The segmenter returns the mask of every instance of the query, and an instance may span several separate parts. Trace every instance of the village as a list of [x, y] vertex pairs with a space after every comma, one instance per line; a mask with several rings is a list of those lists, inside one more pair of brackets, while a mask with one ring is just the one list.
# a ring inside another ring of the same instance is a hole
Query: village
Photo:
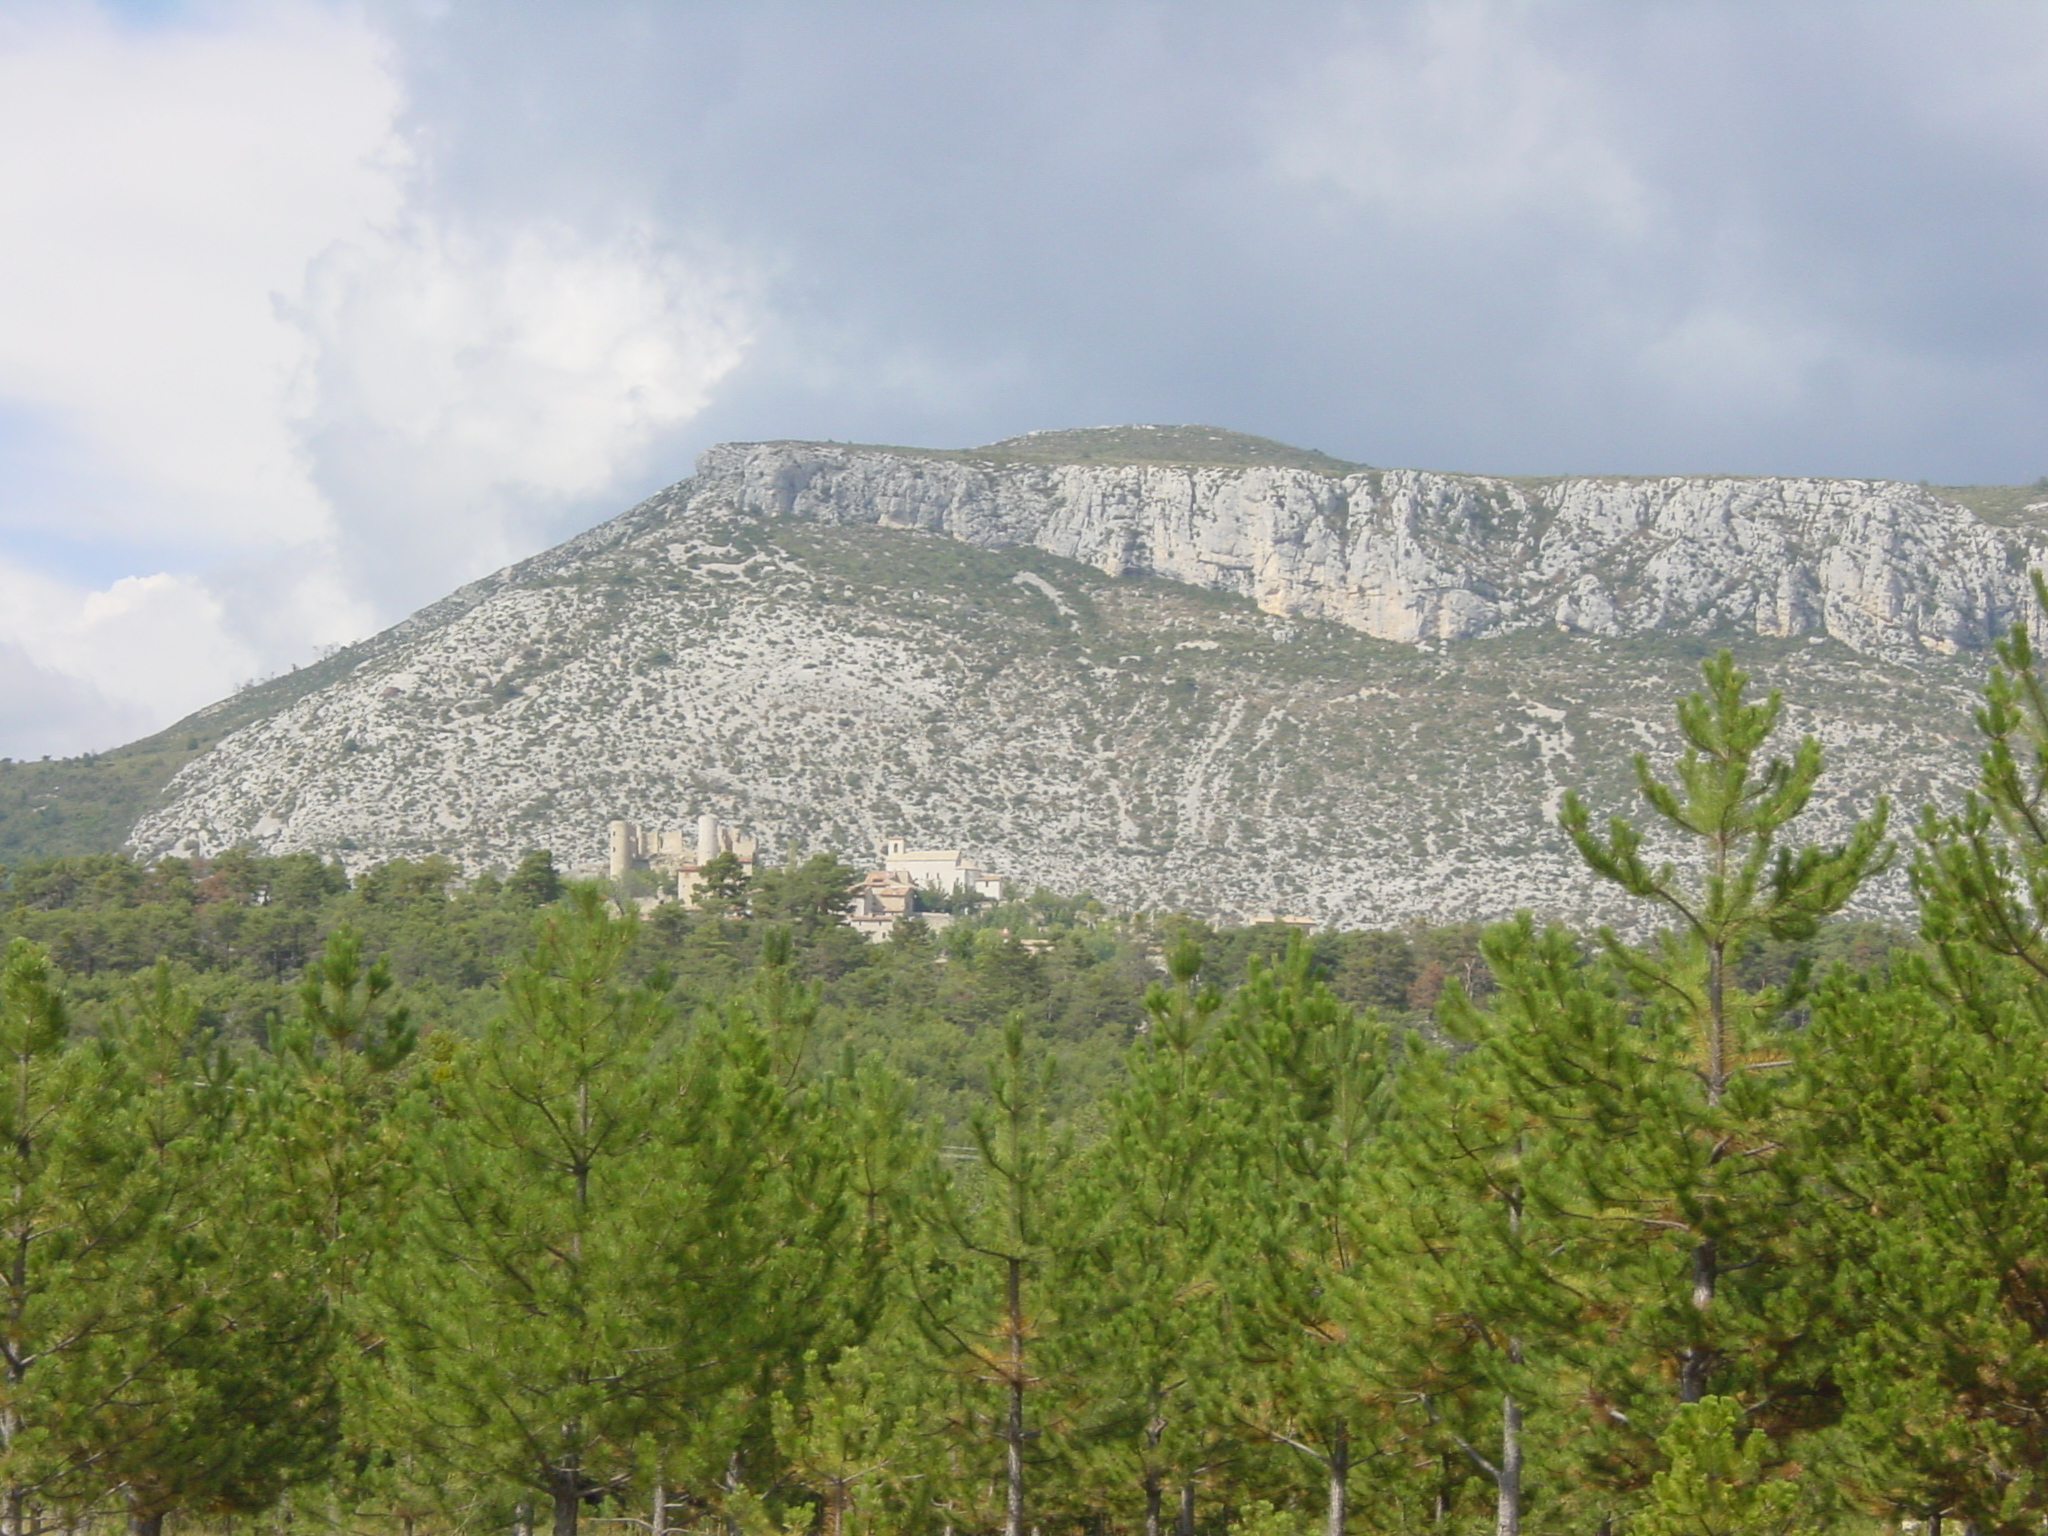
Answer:
[[[998, 902], [1004, 895], [1004, 877], [977, 867], [958, 849], [913, 849], [904, 837], [892, 837], [881, 844], [876, 866], [852, 889], [843, 921], [874, 943], [886, 939], [896, 923], [916, 915], [934, 930], [951, 925], [951, 913], [919, 910], [919, 893], [945, 897], [967, 895]], [[668, 890], [638, 899], [643, 908], [672, 901], [696, 908], [708, 866], [727, 856], [744, 874], [752, 874], [759, 856], [758, 840], [706, 813], [697, 817], [694, 828], [650, 829], [628, 820], [612, 820], [608, 826], [608, 874], [615, 884], [642, 870], [673, 879]]]

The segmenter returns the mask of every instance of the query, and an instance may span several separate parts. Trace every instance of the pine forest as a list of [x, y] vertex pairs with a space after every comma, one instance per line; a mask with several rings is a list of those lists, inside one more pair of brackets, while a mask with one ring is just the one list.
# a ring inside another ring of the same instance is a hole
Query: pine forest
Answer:
[[[354, 880], [312, 855], [23, 860], [0, 892], [0, 1521], [6, 1532], [578, 1536], [1050, 1536], [1526, 1532], [1643, 1536], [2042, 1530], [2048, 1501], [2048, 678], [2020, 627], [2001, 641], [1980, 709], [1981, 774], [1958, 806], [1860, 810], [1845, 836], [1816, 844], [1800, 818], [1828, 789], [1818, 744], [1777, 731], [1780, 706], [1721, 655], [1677, 707], [1680, 757], [1635, 763], [1636, 806], [1563, 798], [1559, 826], [1589, 870], [1633, 901], [1639, 924], [1584, 933], [1536, 920], [1324, 934], [1127, 913], [1048, 891], [870, 945], [836, 921], [853, 872], [829, 853], [792, 861], [684, 911], [561, 879], [547, 853], [467, 885], [436, 860], [390, 862]], [[1858, 887], [1888, 868], [1910, 870], [1918, 932], [1844, 918]]]

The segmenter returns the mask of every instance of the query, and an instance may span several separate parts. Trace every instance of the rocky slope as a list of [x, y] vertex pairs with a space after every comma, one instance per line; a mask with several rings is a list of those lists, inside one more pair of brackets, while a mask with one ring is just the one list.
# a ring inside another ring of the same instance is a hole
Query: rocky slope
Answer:
[[1148, 574], [1248, 597], [1269, 612], [1317, 615], [1393, 641], [1462, 640], [1545, 626], [1598, 635], [1741, 632], [1780, 637], [1827, 635], [1867, 654], [1899, 658], [1983, 647], [2030, 603], [2026, 573], [2048, 550], [2043, 532], [1994, 528], [1928, 489], [1881, 481], [1709, 478], [1521, 480], [1400, 470], [1316, 470], [1288, 464], [1241, 466], [1016, 462], [997, 447], [985, 456], [932, 456], [831, 445], [776, 443], [720, 446], [700, 461], [695, 499], [758, 515], [924, 529], [986, 548], [1027, 544], [1115, 575]]
[[[1123, 429], [1033, 438], [957, 454], [806, 444], [729, 445], [705, 454], [697, 475], [599, 529], [457, 593], [346, 657], [341, 675], [234, 731], [180, 771], [131, 837], [138, 852], [318, 848], [354, 862], [439, 851], [474, 869], [547, 845], [573, 863], [595, 864], [610, 817], [674, 826], [704, 809], [756, 831], [774, 852], [829, 846], [859, 856], [892, 832], [969, 850], [1025, 883], [1091, 889], [1111, 902], [1244, 915], [1279, 909], [1350, 924], [1537, 908], [1583, 916], [1613, 909], [1578, 871], [1547, 817], [1564, 785], [1624, 809], [1628, 752], [1667, 749], [1670, 703], [1710, 647], [1726, 642], [1822, 736], [1834, 764], [1816, 826], [1837, 826], [1881, 791], [1914, 803], [1952, 793], [1971, 768], [1969, 705], [1983, 642], [2019, 610], [2043, 539], [2021, 498], [2008, 528], [1921, 487], [1841, 481], [1501, 479], [1366, 469], [1226, 434]], [[1872, 894], [1871, 910], [1898, 909], [1897, 883]]]

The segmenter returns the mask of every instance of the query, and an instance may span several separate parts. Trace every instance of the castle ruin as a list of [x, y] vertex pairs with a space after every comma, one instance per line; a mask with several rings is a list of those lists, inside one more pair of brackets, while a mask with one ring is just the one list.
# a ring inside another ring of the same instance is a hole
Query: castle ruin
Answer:
[[678, 900], [692, 905], [703, 867], [722, 855], [731, 854], [749, 874], [755, 866], [758, 852], [757, 838], [721, 824], [716, 816], [708, 813], [698, 817], [693, 838], [687, 829], [652, 830], [626, 820], [613, 820], [608, 825], [608, 861], [610, 877], [617, 882], [636, 869], [674, 875]]

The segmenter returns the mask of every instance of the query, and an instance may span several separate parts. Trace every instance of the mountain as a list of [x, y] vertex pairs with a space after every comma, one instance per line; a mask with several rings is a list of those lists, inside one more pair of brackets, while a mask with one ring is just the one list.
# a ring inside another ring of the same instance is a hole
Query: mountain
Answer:
[[[1972, 770], [1971, 703], [1987, 640], [2029, 606], [2026, 571], [2048, 552], [2048, 489], [1918, 487], [1878, 481], [1712, 477], [1526, 479], [1377, 469], [1206, 427], [1045, 433], [957, 452], [812, 443], [725, 444], [704, 454], [693, 477], [568, 543], [478, 582], [325, 664], [225, 702], [154, 739], [155, 763], [191, 753], [134, 822], [138, 853], [317, 848], [353, 863], [439, 851], [474, 869], [545, 845], [572, 864], [597, 864], [610, 818], [681, 826], [704, 810], [756, 832], [773, 852], [828, 846], [858, 857], [890, 834], [952, 846], [1024, 883], [1093, 891], [1110, 903], [1244, 915], [1278, 910], [1349, 924], [1500, 913], [1522, 905], [1583, 917], [1608, 910], [1548, 819], [1564, 786], [1582, 787], [1601, 808], [1632, 809], [1627, 754], [1670, 749], [1671, 698], [1696, 682], [1698, 658], [1725, 643], [1827, 745], [1831, 766], [1813, 824], [1837, 827], [1884, 791], [1907, 805], [1953, 793]], [[1871, 894], [1870, 911], [1900, 910], [1897, 880]]]

